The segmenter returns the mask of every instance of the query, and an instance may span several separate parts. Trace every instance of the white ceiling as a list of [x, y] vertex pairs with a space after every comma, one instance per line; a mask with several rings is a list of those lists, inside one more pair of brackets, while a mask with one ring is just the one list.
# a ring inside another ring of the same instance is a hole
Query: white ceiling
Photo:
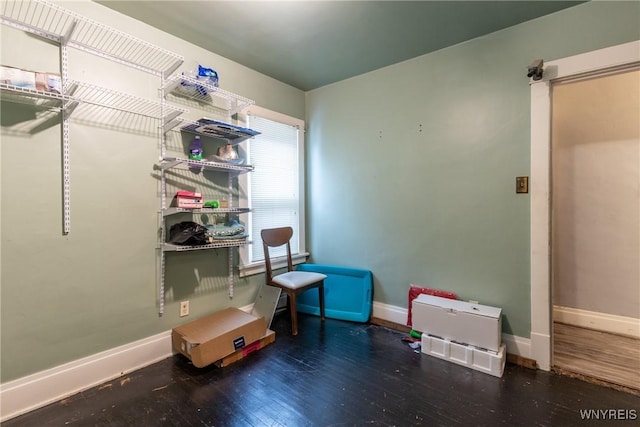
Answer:
[[583, 1], [304, 1], [179, 1], [97, 0], [102, 4], [276, 79], [306, 91], [437, 50], [582, 3]]

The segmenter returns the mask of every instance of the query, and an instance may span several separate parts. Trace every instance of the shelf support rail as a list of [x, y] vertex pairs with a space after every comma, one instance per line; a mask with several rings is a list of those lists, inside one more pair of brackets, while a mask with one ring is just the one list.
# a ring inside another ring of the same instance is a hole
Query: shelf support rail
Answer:
[[[72, 107], [67, 101], [63, 101], [62, 116], [62, 161], [63, 211], [63, 235], [69, 234], [71, 230], [71, 165], [70, 156], [71, 152], [70, 145], [70, 131], [69, 118], [72, 111], [77, 105], [77, 102]], [[60, 60], [61, 82], [63, 89], [68, 81], [68, 60], [67, 41], [75, 27], [75, 22], [69, 26], [69, 30], [66, 35], [60, 38]]]
[[160, 317], [164, 314], [165, 308], [165, 261], [166, 263], [165, 253], [162, 246], [165, 238], [165, 232], [163, 224], [164, 219], [162, 213], [163, 212], [158, 212], [157, 221], [157, 225], [160, 229], [158, 236], [160, 241], [157, 248], [157, 258], [158, 262], [157, 267], [158, 296], [157, 294], [158, 302], [158, 314]]
[[[233, 248], [229, 246], [228, 251], [228, 286], [229, 298], [232, 299], [234, 295], [234, 283], [233, 252]], [[230, 173], [228, 176], [228, 194], [227, 198], [228, 202], [228, 208], [233, 208], [233, 178]]]
[[[160, 229], [159, 236], [159, 258], [158, 287], [158, 312], [159, 316], [163, 316], [165, 309], [165, 271], [166, 255], [163, 246], [166, 239], [166, 233], [163, 213], [166, 208], [166, 183], [165, 168], [160, 168], [160, 190], [161, 208], [158, 214], [158, 225]], [[161, 150], [161, 160], [166, 152], [166, 142], [168, 129], [167, 128], [168, 122], [174, 121], [177, 116], [167, 115], [167, 106], [163, 91], [165, 86], [165, 75], [160, 75], [160, 105], [161, 111], [159, 129], [159, 142]]]

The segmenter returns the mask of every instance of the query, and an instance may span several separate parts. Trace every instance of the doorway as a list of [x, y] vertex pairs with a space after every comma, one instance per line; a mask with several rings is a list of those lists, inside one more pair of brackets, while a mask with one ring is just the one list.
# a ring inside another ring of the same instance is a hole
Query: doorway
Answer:
[[553, 309], [553, 367], [558, 370], [640, 391], [640, 337], [636, 327], [640, 314], [640, 69], [627, 69], [617, 72], [553, 82], [551, 92], [551, 277]]
[[[531, 307], [531, 329], [529, 343], [523, 355], [535, 360], [537, 368], [548, 371], [552, 368], [552, 327], [551, 266], [551, 202], [550, 198], [551, 192], [551, 92], [552, 82], [579, 76], [585, 77], [595, 72], [629, 69], [640, 65], [640, 41], [635, 41], [545, 63], [543, 79], [530, 82], [531, 91], [530, 162], [530, 261]], [[640, 323], [635, 322], [633, 327], [640, 330]]]

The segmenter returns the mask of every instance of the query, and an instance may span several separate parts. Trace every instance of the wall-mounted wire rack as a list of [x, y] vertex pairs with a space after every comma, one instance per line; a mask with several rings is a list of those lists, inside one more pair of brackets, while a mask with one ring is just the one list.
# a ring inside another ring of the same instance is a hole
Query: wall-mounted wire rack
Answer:
[[169, 216], [182, 213], [203, 214], [241, 214], [250, 212], [250, 208], [238, 208], [240, 207], [233, 208], [202, 208], [198, 209], [182, 208], [170, 207], [162, 211], [164, 216]]
[[68, 81], [66, 87], [65, 92], [81, 103], [85, 103], [102, 107], [164, 120], [165, 123], [170, 122], [177, 117], [188, 111], [182, 108], [169, 105], [159, 101], [154, 101], [90, 84], [76, 81]]
[[61, 109], [65, 103], [69, 103], [76, 102], [76, 100], [70, 96], [62, 94], [17, 86], [5, 83], [0, 83], [0, 90], [2, 94], [2, 100], [7, 101], [21, 103], [34, 106], [39, 109]]
[[183, 165], [195, 169], [201, 169], [215, 171], [232, 173], [238, 175], [250, 172], [254, 170], [253, 165], [236, 165], [229, 163], [213, 162], [193, 160], [185, 158], [173, 157], [165, 157], [161, 159], [160, 167], [164, 170]]
[[175, 245], [168, 243], [163, 243], [163, 248], [165, 251], [172, 252], [170, 251], [179, 252], [192, 251], [214, 249], [221, 248], [232, 248], [246, 245], [253, 243], [249, 241], [237, 239], [238, 240], [230, 239], [225, 240], [221, 240], [218, 242], [209, 244], [193, 246], [183, 245]]
[[64, 94], [16, 86], [0, 82], [0, 88], [3, 100], [31, 105], [41, 109], [60, 109], [64, 107], [68, 108], [83, 103], [158, 119], [163, 119], [167, 123], [187, 111], [183, 108], [167, 105], [161, 102], [150, 100], [86, 83], [74, 81], [67, 81]]
[[[62, 113], [63, 203], [63, 234], [70, 233], [70, 170], [69, 115], [78, 104], [83, 103], [160, 119], [159, 136], [162, 149], [160, 162], [162, 191], [160, 220], [161, 224], [158, 302], [160, 315], [164, 314], [164, 284], [165, 252], [177, 252], [206, 249], [229, 248], [229, 297], [233, 297], [233, 248], [250, 244], [249, 240], [234, 240], [218, 242], [200, 247], [179, 247], [165, 243], [165, 230], [164, 217], [180, 212], [166, 207], [165, 170], [174, 167], [192, 167], [228, 173], [228, 193], [232, 194], [232, 177], [254, 170], [252, 165], [239, 165], [165, 157], [166, 133], [178, 125], [198, 123], [181, 121], [179, 116], [187, 110], [166, 103], [168, 94], [175, 93], [182, 97], [188, 96], [199, 106], [211, 106], [214, 111], [228, 119], [255, 103], [249, 99], [187, 76], [172, 75], [184, 61], [183, 57], [167, 50], [85, 17], [44, 0], [1, 0], [0, 5], [0, 23], [54, 41], [60, 45], [61, 78], [64, 90], [62, 95], [33, 90], [25, 90], [3, 84], [0, 88], [3, 99], [34, 104], [40, 108], [59, 109]], [[161, 98], [159, 103], [89, 84], [68, 80], [68, 48], [74, 48], [141, 71], [160, 77]], [[247, 213], [249, 209], [230, 206], [226, 208], [197, 210], [202, 213], [219, 213], [234, 214]], [[176, 90], [182, 83], [199, 85], [198, 90], [192, 93]], [[226, 139], [232, 143], [239, 143], [238, 135], [229, 134]]]
[[181, 113], [180, 109], [165, 107], [163, 96], [161, 103], [148, 103], [130, 95], [121, 96], [112, 91], [104, 89], [99, 90], [96, 86], [68, 81], [68, 47], [73, 48], [161, 77], [160, 88], [164, 87], [166, 78], [174, 72], [184, 61], [182, 56], [134, 37], [119, 30], [97, 22], [44, 0], [3, 0], [0, 4], [0, 23], [54, 41], [60, 45], [61, 71], [61, 78], [64, 90], [69, 90], [73, 95], [66, 92], [58, 98], [50, 94], [44, 95], [37, 91], [18, 91], [3, 86], [2, 93], [9, 93], [11, 97], [22, 96], [24, 102], [39, 97], [46, 100], [58, 99], [61, 104], [54, 106], [62, 111], [62, 128], [63, 234], [69, 234], [71, 226], [71, 190], [70, 132], [68, 119], [80, 98], [84, 97], [84, 101], [91, 104], [157, 117], [162, 120], [161, 127], [165, 132], [169, 127], [177, 125], [174, 118]]
[[205, 81], [189, 76], [176, 74], [168, 78], [164, 89], [165, 95], [174, 94], [192, 99], [202, 104], [211, 106], [228, 116], [231, 116], [256, 103], [252, 100], [230, 92], [215, 86]]
[[[194, 246], [173, 245], [165, 242], [167, 233], [165, 221], [166, 217], [180, 213], [232, 214], [236, 215], [250, 212], [250, 208], [233, 207], [232, 202], [233, 183], [234, 177], [254, 171], [253, 165], [239, 165], [228, 163], [192, 160], [178, 157], [161, 157], [159, 166], [161, 170], [161, 214], [159, 220], [161, 229], [160, 238], [160, 283], [159, 288], [163, 299], [164, 297], [164, 289], [166, 252], [184, 252], [222, 248], [228, 248], [228, 294], [231, 299], [234, 295], [234, 272], [233, 249], [253, 243], [245, 239], [222, 240], [211, 244]], [[167, 195], [165, 171], [172, 168], [184, 168], [192, 170], [206, 170], [226, 173], [228, 177], [228, 208], [183, 209], [167, 206]], [[161, 301], [161, 315], [163, 308], [163, 301]], [[182, 121], [182, 117], [176, 120]]]
[[167, 50], [85, 17], [44, 0], [3, 0], [0, 6], [0, 21], [4, 24], [50, 39], [70, 47], [85, 51], [134, 68], [165, 78], [172, 74], [183, 63], [183, 57]]
[[259, 134], [260, 133], [249, 129], [240, 128], [227, 123], [211, 119], [204, 118], [197, 121], [189, 120], [181, 117], [177, 119], [180, 123], [182, 131], [223, 140], [230, 144], [234, 145], [238, 144]]

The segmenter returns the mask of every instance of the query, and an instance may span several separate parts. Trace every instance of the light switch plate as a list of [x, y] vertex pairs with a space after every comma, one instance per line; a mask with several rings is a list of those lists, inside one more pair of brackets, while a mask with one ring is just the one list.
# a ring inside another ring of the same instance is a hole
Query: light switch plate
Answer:
[[516, 193], [528, 193], [528, 176], [522, 176], [520, 177], [516, 177]]

